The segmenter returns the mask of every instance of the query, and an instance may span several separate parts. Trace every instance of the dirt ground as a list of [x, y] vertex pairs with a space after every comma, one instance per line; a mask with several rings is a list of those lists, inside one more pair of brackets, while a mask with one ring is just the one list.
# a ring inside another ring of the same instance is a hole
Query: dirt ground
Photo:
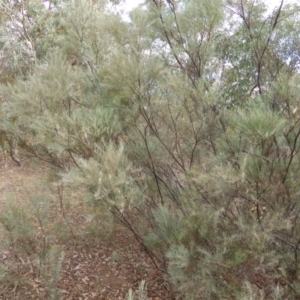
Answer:
[[[102, 238], [96, 242], [89, 239], [78, 240], [70, 238], [63, 242], [59, 239], [55, 240], [56, 245], [64, 254], [58, 287], [63, 299], [125, 299], [129, 289], [137, 290], [139, 284], [143, 279], [147, 283], [148, 299], [158, 300], [163, 299], [171, 299], [165, 282], [161, 273], [156, 270], [153, 264], [141, 247], [127, 231], [122, 226], [117, 226], [109, 233], [102, 232]], [[28, 259], [16, 256], [12, 246], [6, 243], [7, 239], [2, 224], [0, 224], [0, 299], [49, 299], [49, 291], [41, 277], [34, 268], [28, 255]], [[28, 158], [22, 160], [21, 168], [17, 166], [10, 160], [6, 170], [0, 156], [0, 211], [5, 211], [13, 203], [17, 206], [26, 209], [29, 196], [45, 193], [44, 187], [42, 183], [49, 175], [50, 167]], [[69, 209], [68, 212], [71, 219], [73, 231], [80, 230], [84, 225], [81, 216], [76, 216], [76, 210]], [[1, 277], [1, 267], [7, 268], [6, 275]], [[53, 223], [57, 222], [53, 218]], [[7, 274], [10, 274], [8, 279]]]

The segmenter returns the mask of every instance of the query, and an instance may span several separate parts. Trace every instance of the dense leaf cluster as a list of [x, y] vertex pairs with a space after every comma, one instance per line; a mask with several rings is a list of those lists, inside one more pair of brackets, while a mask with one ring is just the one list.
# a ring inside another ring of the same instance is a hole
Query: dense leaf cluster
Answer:
[[282, 4], [270, 12], [262, 1], [208, 0], [148, 0], [130, 13], [130, 22], [126, 21], [107, 4], [83, 0], [54, 2], [47, 7], [33, 1], [2, 1], [1, 19], [0, 62], [1, 128], [18, 133], [21, 147], [39, 158], [57, 166], [61, 181], [75, 189], [84, 190], [88, 204], [109, 211], [134, 234], [158, 269], [164, 273], [175, 295], [187, 299], [296, 299], [300, 296], [299, 274], [300, 192], [300, 110], [299, 106], [300, 84], [299, 65], [300, 45], [298, 29], [300, 25], [299, 6]]

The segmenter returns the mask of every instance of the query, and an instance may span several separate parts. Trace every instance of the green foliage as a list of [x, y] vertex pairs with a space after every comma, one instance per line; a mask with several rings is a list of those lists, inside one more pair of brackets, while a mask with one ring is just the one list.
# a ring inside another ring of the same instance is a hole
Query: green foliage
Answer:
[[96, 206], [103, 206], [110, 210], [116, 210], [121, 213], [130, 206], [131, 202], [135, 202], [138, 196], [137, 192], [132, 185], [133, 179], [127, 175], [134, 172], [130, 163], [123, 154], [123, 146], [117, 147], [110, 144], [103, 149], [99, 149], [97, 155], [97, 159], [83, 160], [79, 160], [79, 167], [76, 171], [76, 169], [64, 176], [64, 182], [79, 187], [84, 187], [89, 194], [89, 197]]
[[[98, 224], [102, 211], [109, 212], [130, 231], [143, 246], [158, 269], [163, 271], [175, 295], [189, 299], [296, 299], [299, 295], [299, 178], [300, 120], [299, 97], [300, 79], [299, 74], [299, 17], [297, 5], [281, 6], [269, 13], [263, 1], [222, 1], [218, 0], [184, 1], [147, 0], [143, 5], [130, 13], [130, 22], [126, 22], [107, 8], [104, 3], [96, 4], [86, 1], [57, 2], [51, 13], [29, 0], [26, 9], [34, 22], [22, 23], [23, 35], [15, 34], [12, 27], [0, 29], [5, 33], [0, 45], [3, 53], [7, 53], [9, 34], [14, 33], [13, 60], [4, 69], [0, 88], [2, 121], [1, 129], [19, 134], [22, 148], [60, 168], [56, 181], [83, 195], [86, 203], [94, 208], [95, 214], [88, 217], [90, 224]], [[10, 240], [12, 244], [21, 239], [26, 254], [35, 233], [27, 216], [15, 210], [0, 218], [11, 235]], [[51, 288], [55, 299], [61, 255], [55, 249], [44, 256], [54, 265]], [[35, 210], [35, 217], [41, 221], [45, 211]], [[20, 40], [27, 46], [21, 56], [21, 48], [15, 43]], [[17, 18], [19, 7], [13, 7], [12, 18]], [[142, 284], [139, 298], [145, 299], [145, 288]], [[134, 299], [134, 293], [130, 291], [127, 299]], [[8, 24], [2, 15], [1, 24]], [[29, 226], [20, 227], [21, 220]]]
[[31, 255], [35, 252], [35, 245], [34, 241], [36, 233], [35, 229], [29, 217], [25, 212], [21, 210], [16, 207], [11, 207], [5, 210], [5, 212], [1, 212], [0, 219], [1, 224], [3, 225], [7, 232], [10, 244], [14, 249], [16, 253], [19, 251], [26, 254]]
[[58, 287], [58, 282], [60, 278], [62, 266], [64, 258], [64, 254], [61, 250], [54, 246], [52, 246], [47, 253], [46, 257], [44, 262], [47, 267], [42, 269], [42, 274], [41, 274], [44, 282], [47, 288], [49, 289], [50, 295], [49, 299], [54, 300], [59, 299], [63, 299], [61, 292]]

